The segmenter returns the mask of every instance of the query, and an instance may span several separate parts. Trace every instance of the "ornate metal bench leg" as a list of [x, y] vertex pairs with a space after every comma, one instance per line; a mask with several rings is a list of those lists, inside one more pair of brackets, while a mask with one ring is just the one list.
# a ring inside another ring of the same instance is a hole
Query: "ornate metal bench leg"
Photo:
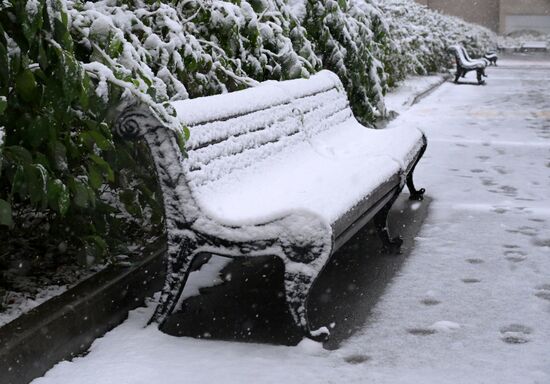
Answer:
[[413, 179], [413, 171], [411, 171], [407, 177], [406, 181], [407, 187], [408, 188], [410, 193], [409, 200], [422, 201], [424, 198], [425, 188], [416, 189]]
[[458, 81], [461, 75], [461, 72], [458, 68], [457, 71], [455, 75], [454, 83], [458, 83]]
[[398, 236], [392, 238], [389, 233], [387, 222], [388, 215], [391, 208], [397, 197], [398, 196], [397, 192], [393, 198], [374, 216], [374, 223], [377, 230], [379, 236], [383, 244], [383, 249], [385, 253], [391, 253], [398, 252], [403, 242], [403, 240]]
[[484, 69], [478, 69], [477, 72], [477, 76], [478, 84], [482, 85], [485, 84], [485, 80], [484, 82], [483, 77], [487, 77], [487, 76]]
[[296, 325], [302, 329], [307, 337], [316, 341], [326, 341], [329, 336], [329, 332], [327, 328], [323, 327], [318, 330], [312, 331], [309, 326], [309, 322], [307, 314], [307, 300], [309, 293], [314, 281], [314, 277], [305, 274], [301, 272], [289, 271], [289, 266], [296, 267], [291, 269], [298, 269], [303, 266], [308, 267], [298, 262], [289, 262], [285, 266], [284, 282], [285, 286], [285, 294], [288, 307]]
[[156, 322], [161, 327], [162, 325], [175, 308], [189, 274], [192, 262], [195, 255], [196, 243], [191, 237], [180, 238], [179, 235], [177, 239], [169, 239], [165, 283], [161, 295], [160, 301], [149, 323]]
[[413, 175], [416, 167], [418, 163], [422, 157], [426, 149], [427, 145], [427, 142], [424, 136], [424, 145], [419, 153], [416, 161], [409, 172], [406, 179], [406, 184], [408, 189], [410, 193], [409, 200], [422, 201], [424, 198], [425, 188], [416, 189], [413, 179]]

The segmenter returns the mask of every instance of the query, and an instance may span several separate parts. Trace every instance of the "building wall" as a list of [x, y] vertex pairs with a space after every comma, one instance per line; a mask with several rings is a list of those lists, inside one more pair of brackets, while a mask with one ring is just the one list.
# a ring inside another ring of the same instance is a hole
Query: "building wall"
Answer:
[[[550, 33], [550, 0], [500, 0], [501, 4], [500, 9], [500, 25], [499, 32], [504, 33], [512, 32], [515, 29], [521, 27], [534, 29]], [[510, 17], [515, 18], [515, 20], [511, 20]]]
[[[425, 2], [431, 9], [438, 10], [442, 12], [460, 17], [467, 21], [485, 26], [495, 31], [499, 30], [499, 0], [426, 0]], [[524, 0], [509, 0], [512, 1], [520, 2]], [[550, 0], [542, 0], [545, 1], [550, 1]]]
[[426, 5], [432, 9], [460, 17], [464, 20], [482, 25], [501, 33], [508, 33], [519, 28], [529, 28], [550, 33], [550, 0], [416, 0], [418, 3]]

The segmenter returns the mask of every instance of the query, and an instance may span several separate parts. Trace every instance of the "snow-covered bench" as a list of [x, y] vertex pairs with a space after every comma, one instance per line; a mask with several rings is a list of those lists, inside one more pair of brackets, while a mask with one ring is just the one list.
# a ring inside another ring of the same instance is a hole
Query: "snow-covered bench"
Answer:
[[328, 332], [325, 328], [311, 332], [307, 318], [306, 301], [310, 288], [332, 253], [373, 218], [386, 246], [399, 248], [400, 238], [391, 239], [386, 226], [388, 211], [405, 184], [409, 187], [411, 199], [422, 200], [424, 189], [416, 190], [412, 178], [413, 170], [426, 148], [426, 139], [419, 130], [408, 127], [384, 130], [369, 129], [358, 123], [350, 108], [344, 88], [336, 75], [328, 71], [323, 71], [307, 79], [264, 83], [246, 90], [220, 95], [172, 102], [179, 118], [190, 130], [190, 139], [185, 143], [186, 155], [181, 153], [176, 134], [159, 123], [148, 110], [136, 106], [128, 108], [120, 115], [116, 129], [123, 136], [145, 138], [153, 155], [164, 200], [168, 248], [166, 281], [160, 301], [152, 320], [161, 325], [174, 309], [188, 276], [191, 263], [197, 254], [204, 252], [230, 257], [268, 255], [278, 255], [285, 264], [284, 282], [289, 309], [296, 323], [311, 337], [324, 337]]
[[497, 66], [498, 57], [497, 53], [493, 52], [489, 52], [484, 55], [484, 59], [486, 59], [489, 63], [491, 65]]
[[486, 77], [485, 70], [487, 66], [487, 62], [483, 59], [472, 60], [469, 56], [465, 48], [461, 45], [455, 45], [449, 48], [455, 57], [457, 70], [455, 76], [455, 83], [458, 83], [459, 78], [465, 76], [468, 72], [473, 71], [477, 71], [477, 80], [479, 84], [484, 84], [483, 77]]

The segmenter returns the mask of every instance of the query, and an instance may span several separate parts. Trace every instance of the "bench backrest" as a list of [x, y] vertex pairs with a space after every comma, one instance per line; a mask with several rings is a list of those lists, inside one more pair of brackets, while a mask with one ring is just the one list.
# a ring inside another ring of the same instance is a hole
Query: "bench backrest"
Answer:
[[455, 45], [451, 47], [450, 46], [450, 51], [452, 51], [455, 57], [457, 67], [461, 67], [469, 69], [472, 68], [477, 68], [481, 66], [482, 66], [482, 64], [478, 62], [474, 62], [470, 60], [464, 47], [460, 45]]
[[472, 69], [485, 68], [487, 65], [487, 61], [484, 59], [477, 59], [475, 60], [471, 59], [466, 50], [462, 45], [458, 44], [449, 48], [454, 54], [456, 61], [456, 65], [467, 69]]
[[183, 162], [184, 173], [191, 189], [201, 186], [230, 175], [233, 171], [251, 166], [278, 153], [283, 149], [304, 141], [322, 131], [353, 117], [344, 88], [336, 75], [328, 71], [323, 71], [307, 79], [292, 80], [280, 82], [265, 82], [253, 88], [226, 94], [180, 101], [172, 103], [178, 114], [178, 118], [190, 129], [190, 139], [186, 142], [187, 157]]

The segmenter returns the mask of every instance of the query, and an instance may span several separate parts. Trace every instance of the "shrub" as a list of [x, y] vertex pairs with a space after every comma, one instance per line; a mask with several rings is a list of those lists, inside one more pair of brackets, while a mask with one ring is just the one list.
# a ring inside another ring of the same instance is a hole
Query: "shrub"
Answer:
[[139, 102], [149, 107], [162, 123], [185, 137], [167, 102], [242, 89], [267, 79], [281, 80], [308, 76], [322, 68], [332, 69], [343, 81], [356, 116], [366, 124], [385, 114], [383, 97], [387, 89], [408, 75], [443, 70], [450, 63], [445, 49], [454, 42], [463, 42], [471, 51], [484, 51], [493, 36], [487, 30], [428, 10], [409, 0], [163, 0], [102, 0], [93, 2], [78, 0], [1, 0], [0, 5], [0, 131], [4, 142], [0, 162], [0, 235], [2, 243], [33, 248], [41, 254], [66, 253], [91, 262], [123, 252], [128, 236], [143, 237], [142, 232], [154, 233], [162, 223], [162, 210], [151, 161], [143, 161], [148, 152], [141, 144], [122, 142], [111, 134], [115, 112], [129, 103]]

